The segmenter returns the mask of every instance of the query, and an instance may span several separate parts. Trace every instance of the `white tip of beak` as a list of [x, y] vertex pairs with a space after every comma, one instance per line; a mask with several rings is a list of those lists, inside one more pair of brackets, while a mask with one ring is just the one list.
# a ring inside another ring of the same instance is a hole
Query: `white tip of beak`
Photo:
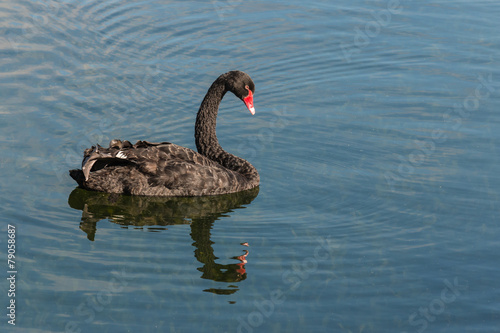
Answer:
[[256, 108], [252, 107], [250, 108], [249, 109], [250, 113], [253, 115], [255, 115], [255, 109]]

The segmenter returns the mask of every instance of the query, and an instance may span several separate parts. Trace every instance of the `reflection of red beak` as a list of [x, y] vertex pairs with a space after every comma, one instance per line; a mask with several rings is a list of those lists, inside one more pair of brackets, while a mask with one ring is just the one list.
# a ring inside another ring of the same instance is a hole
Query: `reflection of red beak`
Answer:
[[251, 90], [248, 90], [249, 93], [248, 96], [243, 99], [244, 102], [247, 107], [253, 116], [255, 113], [255, 109], [253, 103], [253, 94]]
[[237, 272], [241, 275], [245, 274], [246, 272], [246, 270], [243, 263], [238, 263], [240, 264], [237, 264], [240, 268], [235, 271]]

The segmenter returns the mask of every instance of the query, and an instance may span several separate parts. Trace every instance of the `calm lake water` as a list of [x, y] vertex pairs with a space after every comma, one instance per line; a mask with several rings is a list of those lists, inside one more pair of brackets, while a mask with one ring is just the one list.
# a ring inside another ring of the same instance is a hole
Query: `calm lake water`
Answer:
[[[2, 332], [496, 332], [500, 326], [500, 205], [500, 22], [500, 4], [495, 1], [203, 1], [50, 1], [7, 0], [0, 3], [0, 172], [2, 281], [0, 295]], [[110, 139], [168, 141], [194, 149], [193, 129], [197, 109], [207, 89], [219, 74], [235, 69], [246, 71], [256, 82], [256, 115], [252, 117], [241, 101], [228, 94], [222, 103], [217, 131], [222, 147], [249, 160], [261, 173], [261, 187], [254, 191], [219, 197], [172, 199], [114, 196], [79, 190], [67, 171], [80, 166], [83, 149], [97, 143], [107, 145]], [[7, 264], [8, 224], [15, 227], [15, 264], [10, 269]], [[15, 326], [9, 323], [10, 301], [15, 299]], [[15, 271], [15, 295], [9, 296], [11, 269]]]

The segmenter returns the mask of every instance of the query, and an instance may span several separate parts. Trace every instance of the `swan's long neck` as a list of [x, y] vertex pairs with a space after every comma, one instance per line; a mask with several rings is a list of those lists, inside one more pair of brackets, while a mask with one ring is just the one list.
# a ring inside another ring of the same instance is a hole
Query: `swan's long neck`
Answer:
[[198, 112], [195, 125], [195, 139], [197, 148], [199, 153], [213, 159], [214, 154], [221, 150], [223, 150], [218, 141], [216, 134], [216, 120], [220, 103], [226, 92], [225, 83], [218, 79], [212, 85], [207, 92]]
[[222, 99], [227, 91], [224, 80], [220, 77], [211, 86], [202, 102], [196, 118], [195, 129], [195, 140], [198, 152], [223, 166], [244, 176], [254, 186], [259, 185], [259, 176], [257, 170], [247, 161], [241, 158], [227, 152], [220, 146], [216, 134], [216, 122], [219, 106]]

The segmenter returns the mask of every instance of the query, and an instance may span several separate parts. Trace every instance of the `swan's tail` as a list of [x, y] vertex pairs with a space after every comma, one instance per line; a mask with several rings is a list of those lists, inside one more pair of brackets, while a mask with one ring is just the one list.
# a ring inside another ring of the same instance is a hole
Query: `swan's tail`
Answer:
[[83, 182], [85, 181], [85, 177], [82, 170], [80, 169], [74, 169], [69, 171], [70, 176], [77, 182], [80, 187], [83, 187]]

